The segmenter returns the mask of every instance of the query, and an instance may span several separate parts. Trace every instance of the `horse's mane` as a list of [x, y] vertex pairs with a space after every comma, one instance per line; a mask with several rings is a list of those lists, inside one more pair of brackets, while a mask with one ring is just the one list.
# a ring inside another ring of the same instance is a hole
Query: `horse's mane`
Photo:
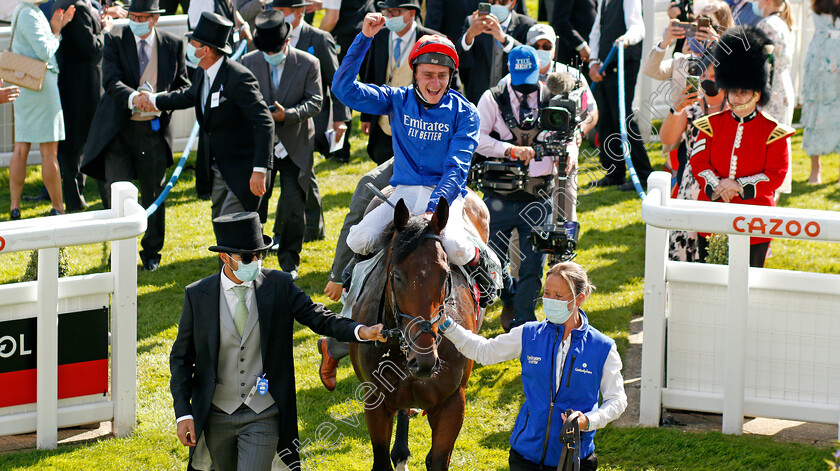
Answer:
[[413, 216], [408, 221], [405, 228], [401, 231], [397, 232], [393, 222], [388, 224], [384, 230], [382, 236], [386, 246], [396, 232], [396, 237], [391, 245], [391, 257], [393, 263], [400, 263], [419, 247], [427, 235], [431, 233], [429, 221], [421, 216]]

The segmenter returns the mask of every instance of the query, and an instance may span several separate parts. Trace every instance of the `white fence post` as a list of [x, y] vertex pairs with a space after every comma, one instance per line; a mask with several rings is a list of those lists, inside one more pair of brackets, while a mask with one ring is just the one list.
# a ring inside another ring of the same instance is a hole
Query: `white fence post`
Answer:
[[[111, 362], [112, 398], [114, 406], [113, 434], [120, 437], [129, 435], [134, 429], [136, 422], [136, 353], [137, 337], [136, 333], [137, 321], [137, 237], [112, 242], [111, 270], [114, 277], [114, 291], [111, 302]], [[130, 199], [137, 201], [138, 189], [128, 182], [112, 183], [112, 206], [118, 213], [118, 217], [125, 217], [125, 202]]]
[[[641, 369], [642, 380], [641, 385], [639, 420], [640, 424], [655, 426], [659, 424], [661, 407], [661, 394], [663, 379], [665, 351], [665, 318], [666, 295], [665, 272], [666, 267], [668, 242], [668, 230], [647, 226], [645, 251], [646, 255], [643, 319], [644, 345]], [[662, 205], [666, 203], [669, 193], [670, 177], [661, 173], [654, 173], [649, 178], [647, 200]]]
[[727, 305], [727, 322], [725, 358], [726, 359], [724, 401], [723, 407], [722, 428], [723, 433], [741, 435], [743, 427], [745, 354], [747, 316], [748, 312], [750, 237], [730, 235], [729, 240], [728, 294]]
[[55, 449], [57, 444], [58, 398], [58, 268], [59, 248], [49, 248], [38, 250], [38, 273], [37, 288], [38, 306], [36, 363], [37, 367], [37, 423], [37, 449]]

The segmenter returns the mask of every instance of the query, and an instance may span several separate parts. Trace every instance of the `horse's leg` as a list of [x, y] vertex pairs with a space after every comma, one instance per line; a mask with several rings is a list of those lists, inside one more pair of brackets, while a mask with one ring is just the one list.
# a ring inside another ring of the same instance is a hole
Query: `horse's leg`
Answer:
[[371, 441], [374, 461], [372, 471], [393, 471], [389, 456], [389, 448], [393, 427], [394, 412], [389, 411], [383, 403], [378, 406], [370, 409], [366, 408], [365, 413], [365, 418]]
[[406, 408], [397, 412], [397, 423], [394, 444], [390, 455], [396, 471], [408, 471], [407, 463], [410, 456], [410, 451], [408, 443], [409, 425], [409, 412]]
[[426, 458], [426, 466], [428, 471], [444, 471], [448, 469], [452, 451], [464, 420], [465, 400], [465, 389], [461, 387], [433, 411], [429, 411], [428, 418], [432, 433], [432, 446]]

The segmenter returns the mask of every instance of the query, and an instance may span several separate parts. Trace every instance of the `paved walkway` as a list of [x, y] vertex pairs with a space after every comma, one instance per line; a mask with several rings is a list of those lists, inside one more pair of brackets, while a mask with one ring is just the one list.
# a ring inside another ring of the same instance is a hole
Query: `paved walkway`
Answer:
[[[88, 426], [77, 427], [62, 429], [58, 429], [58, 445], [77, 445], [103, 439], [112, 437], [112, 423], [110, 421]], [[27, 449], [32, 449], [36, 448], [36, 433], [8, 436], [0, 436], [0, 453], [4, 453]]]

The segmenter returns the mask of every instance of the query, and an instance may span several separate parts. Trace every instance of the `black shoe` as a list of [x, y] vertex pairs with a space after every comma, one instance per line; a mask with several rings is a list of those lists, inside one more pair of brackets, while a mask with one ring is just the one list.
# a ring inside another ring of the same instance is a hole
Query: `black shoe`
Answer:
[[11, 209], [10, 214], [10, 219], [13, 220], [19, 220], [21, 217], [20, 209], [16, 208], [15, 209]]
[[615, 186], [620, 185], [624, 183], [623, 180], [618, 180], [608, 177], [604, 177], [602, 178], [596, 182], [596, 186], [598, 187]]
[[211, 198], [211, 194], [198, 194], [198, 198], [201, 200], [210, 200]]
[[58, 210], [52, 207], [49, 213], [49, 216], [55, 216], [63, 214]]
[[159, 266], [159, 262], [153, 259], [148, 259], [150, 260], [146, 260], [143, 264], [143, 270], [148, 271], [155, 271], [157, 270]]
[[326, 237], [325, 236], [324, 234], [317, 231], [313, 231], [305, 233], [303, 241], [306, 242], [310, 242], [315, 241], [322, 240]]
[[[628, 181], [618, 186], [618, 190], [623, 191], [634, 191], [636, 190], [635, 186], [632, 181]], [[641, 187], [644, 189], [646, 185], [645, 183], [641, 183]]]

